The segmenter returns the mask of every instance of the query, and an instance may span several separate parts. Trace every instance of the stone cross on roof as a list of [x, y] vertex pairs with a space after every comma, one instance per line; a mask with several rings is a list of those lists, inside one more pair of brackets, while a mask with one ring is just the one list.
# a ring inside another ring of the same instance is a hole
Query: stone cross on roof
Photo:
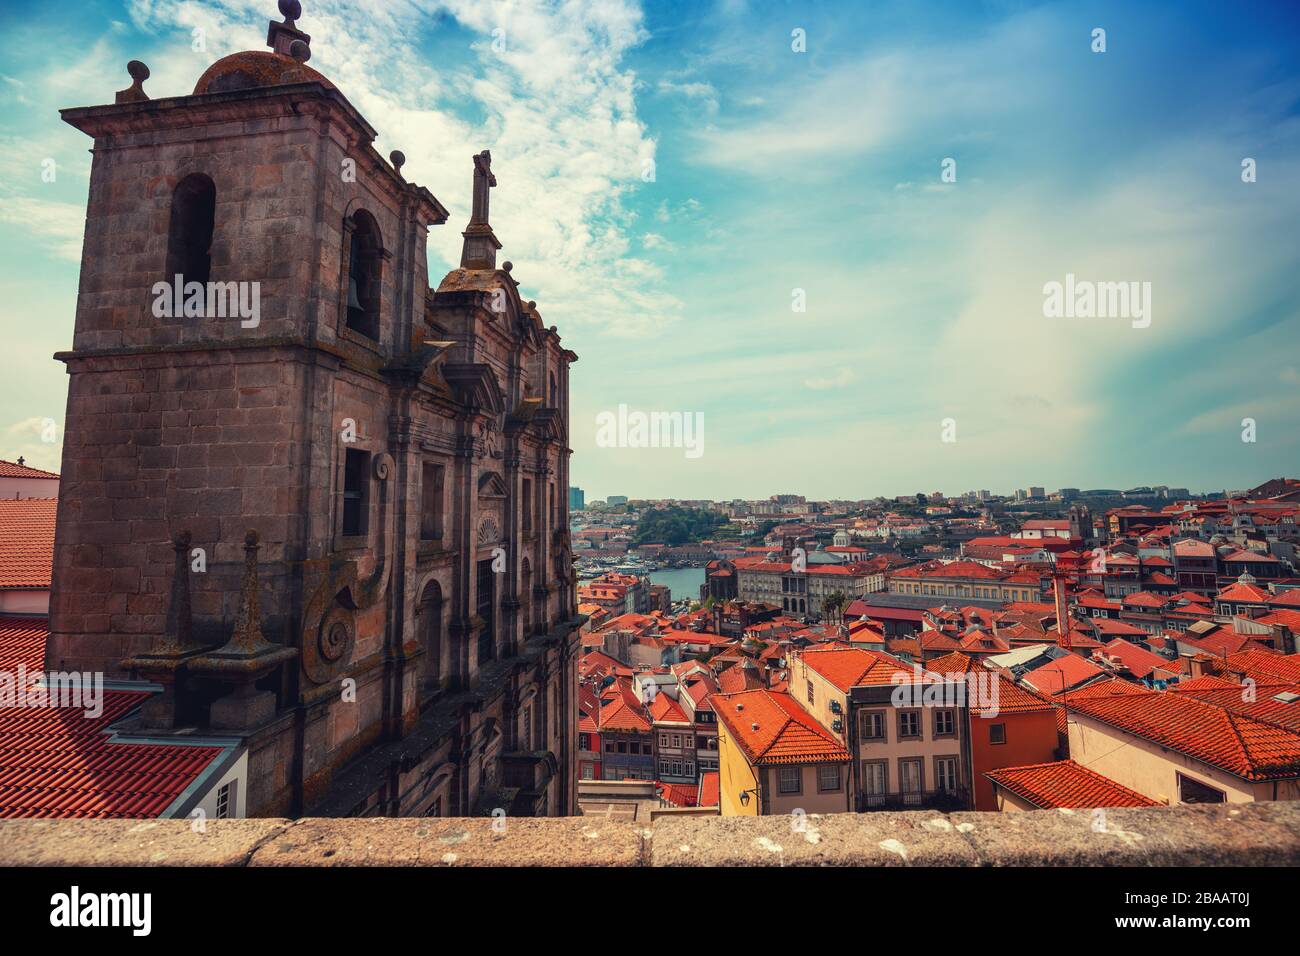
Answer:
[[501, 247], [489, 224], [489, 209], [490, 189], [498, 184], [491, 170], [491, 151], [484, 150], [473, 157], [474, 171], [471, 218], [463, 234], [464, 238], [461, 264], [462, 268], [477, 270], [496, 270], [496, 253]]
[[473, 200], [471, 224], [489, 224], [489, 215], [490, 188], [498, 184], [491, 170], [491, 151], [485, 150], [473, 157], [474, 167]]

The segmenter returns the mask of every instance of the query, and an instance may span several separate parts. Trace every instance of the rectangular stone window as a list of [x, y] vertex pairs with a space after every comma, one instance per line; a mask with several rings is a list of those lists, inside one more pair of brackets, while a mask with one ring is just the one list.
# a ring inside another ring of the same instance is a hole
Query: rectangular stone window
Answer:
[[343, 536], [355, 536], [364, 535], [367, 530], [369, 495], [369, 478], [370, 452], [353, 449], [347, 449], [345, 455], [342, 530]]
[[421, 516], [420, 535], [422, 540], [437, 540], [443, 537], [444, 505], [444, 484], [445, 468], [441, 465], [426, 462], [422, 464], [421, 487]]
[[521, 496], [522, 512], [522, 527], [523, 531], [527, 532], [532, 530], [532, 513], [533, 509], [532, 494], [532, 480], [525, 477], [522, 481], [522, 492]]
[[494, 618], [495, 596], [494, 591], [496, 575], [492, 568], [493, 562], [490, 558], [478, 562], [476, 572], [476, 612], [483, 622], [479, 632], [477, 653], [478, 663], [482, 664], [495, 658], [495, 622]]

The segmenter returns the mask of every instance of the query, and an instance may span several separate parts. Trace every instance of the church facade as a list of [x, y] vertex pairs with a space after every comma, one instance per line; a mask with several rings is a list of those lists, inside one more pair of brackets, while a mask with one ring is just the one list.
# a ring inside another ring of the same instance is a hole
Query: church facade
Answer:
[[120, 734], [158, 741], [201, 735], [239, 739], [247, 759], [247, 815], [553, 815], [575, 813], [577, 613], [568, 528], [568, 378], [573, 355], [520, 292], [489, 221], [493, 158], [485, 151], [472, 157], [473, 207], [459, 267], [431, 286], [426, 266], [426, 232], [449, 216], [433, 193], [403, 177], [401, 153], [379, 156], [372, 127], [330, 80], [308, 65], [311, 38], [298, 27], [299, 4], [282, 2], [265, 50], [236, 53], [211, 64], [189, 95], [152, 100], [143, 89], [148, 67], [131, 61], [132, 84], [109, 105], [63, 110], [64, 120], [93, 138], [93, 158], [73, 348], [63, 353], [69, 384], [46, 667], [150, 685], [156, 692]]

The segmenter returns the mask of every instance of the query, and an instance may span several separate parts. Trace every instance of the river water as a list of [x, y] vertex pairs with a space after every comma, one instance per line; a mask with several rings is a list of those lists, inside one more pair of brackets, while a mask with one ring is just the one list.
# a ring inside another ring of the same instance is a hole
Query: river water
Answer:
[[675, 601], [688, 598], [695, 601], [699, 601], [699, 590], [705, 579], [705, 568], [701, 567], [688, 568], [664, 569], [649, 573], [650, 583], [667, 585], [671, 592], [671, 599]]

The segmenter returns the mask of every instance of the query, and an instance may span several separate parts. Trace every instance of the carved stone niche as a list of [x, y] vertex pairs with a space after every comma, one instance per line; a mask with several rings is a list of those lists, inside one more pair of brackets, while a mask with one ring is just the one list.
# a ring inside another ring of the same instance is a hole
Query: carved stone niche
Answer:
[[504, 482], [500, 475], [493, 472], [486, 472], [480, 477], [478, 485], [478, 511], [480, 516], [476, 530], [475, 543], [477, 548], [489, 548], [504, 544], [505, 508], [507, 490]]

